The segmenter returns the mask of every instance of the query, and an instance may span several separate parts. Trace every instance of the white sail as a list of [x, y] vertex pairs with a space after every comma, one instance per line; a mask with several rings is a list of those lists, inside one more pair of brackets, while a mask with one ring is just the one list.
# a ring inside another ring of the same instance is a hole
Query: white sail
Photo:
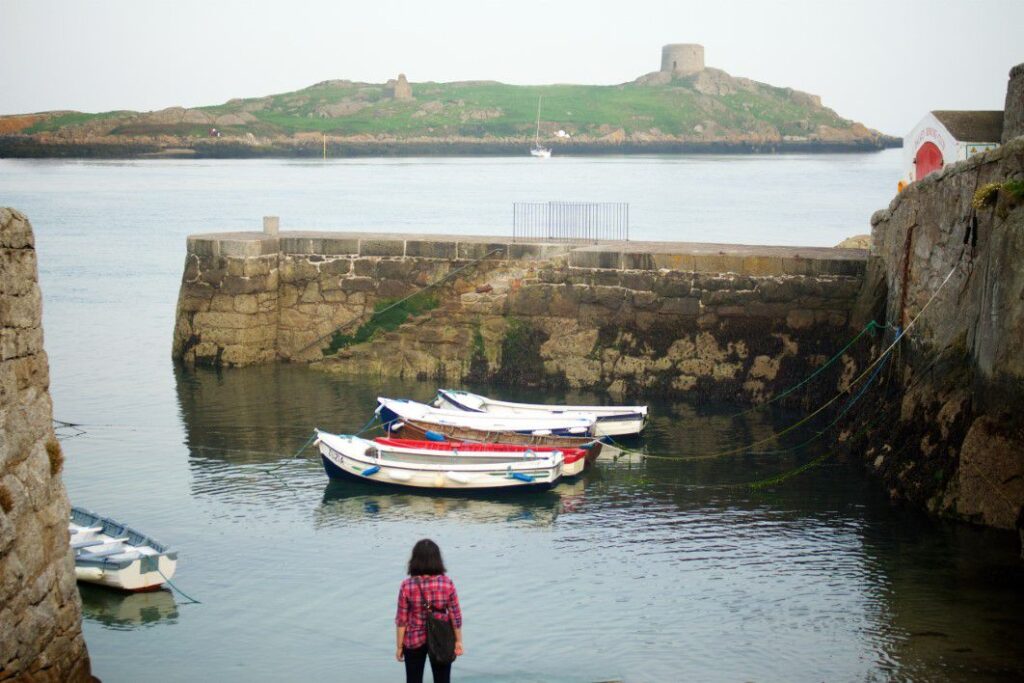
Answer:
[[535, 136], [535, 143], [530, 152], [533, 157], [542, 158], [550, 158], [551, 154], [551, 149], [540, 146], [539, 135], [540, 116], [542, 96], [539, 96], [538, 101], [538, 105]]

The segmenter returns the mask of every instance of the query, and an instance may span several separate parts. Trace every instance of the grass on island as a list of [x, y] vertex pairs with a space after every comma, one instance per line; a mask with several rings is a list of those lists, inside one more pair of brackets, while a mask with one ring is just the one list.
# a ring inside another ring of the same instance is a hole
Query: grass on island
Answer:
[[[63, 111], [36, 123], [24, 132], [33, 133], [85, 125], [108, 124], [109, 133], [128, 136], [163, 134], [206, 138], [214, 125], [226, 136], [252, 135], [267, 136], [306, 133], [406, 137], [459, 137], [522, 138], [534, 135], [538, 100], [542, 95], [541, 134], [549, 138], [556, 130], [598, 138], [620, 129], [627, 135], [635, 132], [692, 136], [711, 121], [721, 131], [749, 134], [772, 126], [783, 135], [805, 135], [823, 125], [846, 129], [852, 124], [828, 109], [811, 106], [787, 89], [761, 84], [736, 88], [732, 94], [713, 96], [696, 91], [692, 79], [683, 78], [664, 85], [572, 85], [520, 86], [494, 82], [412, 83], [414, 100], [396, 100], [389, 96], [384, 85], [332, 80], [290, 93], [230, 101], [221, 105], [196, 108], [210, 117], [211, 124], [156, 122], [130, 112], [91, 114]], [[227, 115], [242, 116], [244, 124], [235, 119], [216, 124], [216, 118]]]
[[[406, 136], [478, 136], [507, 137], [528, 135], [535, 130], [538, 98], [543, 97], [541, 116], [543, 132], [561, 129], [577, 134], [600, 135], [622, 127], [625, 133], [655, 129], [666, 134], [692, 134], [695, 126], [710, 119], [725, 129], [748, 130], [758, 121], [778, 127], [783, 134], [803, 134], [821, 124], [845, 128], [850, 124], [826, 109], [810, 110], [795, 103], [784, 89], [765, 86], [757, 92], [740, 92], [716, 98], [707, 97], [681, 83], [667, 86], [644, 86], [632, 84], [613, 86], [564, 85], [520, 86], [492, 83], [426, 83], [414, 85], [415, 100], [399, 101], [384, 97], [380, 89], [329, 87], [313, 88], [271, 98], [266, 109], [251, 112], [260, 122], [288, 133], [311, 131], [340, 134], [382, 134]], [[320, 116], [324, 108], [344, 102], [356, 102], [366, 105], [355, 112], [338, 116]]]

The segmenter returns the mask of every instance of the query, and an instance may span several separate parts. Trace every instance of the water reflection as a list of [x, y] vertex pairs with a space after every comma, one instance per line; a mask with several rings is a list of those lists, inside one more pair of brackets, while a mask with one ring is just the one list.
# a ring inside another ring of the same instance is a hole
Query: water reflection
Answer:
[[[1013, 548], [1015, 532], [979, 528], [930, 518], [921, 513], [882, 505], [868, 505], [863, 510], [862, 541], [866, 555], [875, 568], [874, 589], [885, 609], [878, 614], [879, 643], [878, 657], [898, 678], [908, 680], [932, 680], [939, 671], [945, 679], [977, 681], [1024, 680], [1024, 641], [1018, 635], [1024, 632], [1024, 565], [1011, 552], [1000, 552], [1000, 548]], [[865, 491], [867, 501], [881, 497], [876, 490]]]
[[176, 623], [179, 615], [178, 608], [173, 595], [169, 590], [161, 590], [139, 593], [127, 593], [93, 585], [80, 583], [78, 587], [81, 596], [83, 617], [86, 621], [96, 623], [111, 630], [132, 630], [153, 626], [159, 623]]
[[415, 520], [447, 519], [463, 523], [510, 523], [534, 526], [551, 526], [561, 514], [572, 511], [572, 505], [563, 509], [563, 499], [557, 490], [525, 494], [497, 496], [480, 493], [473, 495], [454, 495], [435, 492], [399, 493], [381, 493], [381, 488], [369, 482], [330, 482], [325, 488], [321, 505], [317, 508], [315, 517], [317, 528], [351, 524], [368, 518], [380, 520], [392, 519]]

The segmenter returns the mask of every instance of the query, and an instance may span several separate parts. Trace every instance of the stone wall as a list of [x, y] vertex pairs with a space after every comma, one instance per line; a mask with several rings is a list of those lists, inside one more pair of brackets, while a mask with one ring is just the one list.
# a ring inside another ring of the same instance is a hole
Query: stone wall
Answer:
[[[848, 338], [849, 313], [860, 287], [865, 262], [863, 251], [661, 243], [633, 243], [602, 246], [509, 243], [494, 238], [375, 236], [334, 233], [287, 233], [274, 237], [251, 234], [190, 237], [175, 340], [175, 356], [193, 364], [243, 365], [277, 359], [319, 361], [330, 371], [439, 380], [544, 385], [606, 390], [616, 394], [698, 394], [757, 401], [802, 377], [835, 352]], [[401, 298], [456, 271], [460, 272], [435, 291], [438, 307], [406, 321], [398, 329], [377, 331], [366, 343], [345, 346], [323, 358], [333, 330], [347, 323], [349, 335], [383, 302]]]
[[53, 431], [48, 369], [41, 324], [41, 302], [32, 229], [23, 213], [0, 207], [0, 680], [63, 681], [89, 680], [89, 662], [81, 630], [80, 606], [68, 533], [69, 503], [60, 475], [63, 463], [62, 451]]
[[889, 395], [888, 417], [852, 443], [852, 453], [867, 458], [870, 468], [877, 472], [894, 498], [911, 501], [940, 514], [1000, 528], [1021, 528], [1024, 517], [1024, 422], [1019, 411], [1024, 402], [1024, 266], [1024, 201], [1005, 190], [996, 191], [980, 209], [971, 205], [977, 190], [987, 184], [1024, 179], [1024, 138], [1019, 137], [1000, 148], [949, 167], [911, 185], [872, 218], [874, 249], [855, 319], [884, 314], [890, 320], [906, 326], [935, 297], [902, 344], [898, 362], [901, 384]]
[[[690, 259], [684, 270], [658, 268], [659, 255], [597, 250], [571, 253], [566, 263], [540, 263], [510, 280], [499, 277], [434, 313], [358, 348], [345, 349], [325, 363], [330, 370], [407, 376], [449, 382], [477, 381], [494, 384], [539, 385], [606, 391], [615, 396], [686, 395], [758, 402], [800, 379], [835, 352], [848, 339], [848, 313], [860, 287], [859, 261], [826, 262], [849, 272], [811, 275], [781, 274], [744, 274], [743, 258], [737, 256], [734, 270], [719, 264], [720, 272], [697, 271], [694, 255], [669, 254], [664, 260]], [[756, 272], [766, 267], [761, 258], [746, 259]]]
[[348, 323], [352, 331], [372, 314], [379, 302], [397, 300], [462, 268], [437, 294], [447, 298], [469, 290], [487, 274], [521, 262], [550, 257], [566, 250], [560, 245], [514, 244], [495, 238], [388, 236], [353, 233], [290, 232], [277, 235], [242, 233], [200, 235], [189, 237], [174, 334], [173, 356], [189, 364], [217, 366], [241, 366], [281, 360], [318, 361], [333, 331]]

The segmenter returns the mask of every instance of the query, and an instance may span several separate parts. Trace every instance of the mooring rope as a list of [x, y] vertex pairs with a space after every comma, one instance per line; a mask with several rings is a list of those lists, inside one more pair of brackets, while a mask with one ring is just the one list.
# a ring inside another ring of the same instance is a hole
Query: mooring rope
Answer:
[[880, 323], [871, 319], [863, 329], [825, 363], [800, 382], [783, 391], [767, 401], [735, 414], [729, 417], [740, 417], [765, 408], [784, 398], [809, 382], [841, 358], [849, 348], [853, 346], [863, 335], [875, 329], [887, 329], [891, 327], [888, 323]]
[[[737, 484], [723, 485], [728, 488], [743, 488], [758, 489], [780, 484], [809, 470], [821, 464], [834, 455], [835, 450], [829, 450], [805, 464], [790, 471], [764, 479]], [[793, 448], [792, 450], [803, 447], [812, 441], [818, 438], [839, 421], [865, 394], [879, 374], [885, 363], [879, 365], [858, 393], [854, 395], [835, 419], [814, 437], [810, 440]], [[872, 425], [868, 424], [858, 432], [858, 435], [866, 430]]]
[[[741, 451], [746, 455], [755, 456], [780, 455], [797, 451], [806, 447], [819, 439], [838, 423], [849, 410], [863, 395], [866, 390], [885, 366], [884, 362], [877, 367], [875, 371], [858, 393], [851, 398], [833, 420], [819, 430], [815, 432], [813, 436], [802, 442], [793, 446], [778, 449], [757, 451]], [[715, 454], [707, 455], [698, 455], [676, 456], [649, 454], [638, 452], [642, 457], [647, 459], [683, 462], [697, 462], [720, 457]]]
[[[819, 415], [832, 404], [849, 393], [845, 391], [841, 391], [823, 403], [815, 410], [797, 422], [779, 431], [745, 445], [699, 456], [659, 456], [631, 449], [617, 442], [609, 436], [604, 437], [624, 453], [635, 454], [647, 459], [687, 461], [700, 460], [708, 460], [747, 453], [754, 449], [754, 447], [778, 438], [806, 424]], [[901, 331], [898, 327], [892, 343], [883, 351], [856, 377], [847, 385], [851, 389], [878, 367], [921, 318], [939, 295], [959, 266], [961, 259], [957, 259], [939, 286], [921, 309]], [[962, 249], [961, 258], [965, 255]]]
[[[317, 438], [316, 432], [289, 458], [283, 461], [277, 465], [269, 469], [263, 469], [262, 471], [268, 474], [272, 474], [293, 460], [299, 457], [312, 442]], [[368, 422], [358, 431], [353, 434], [356, 436], [360, 436], [367, 432], [383, 427], [383, 424], [374, 424], [378, 420], [378, 416], [375, 412]]]
[[179, 588], [158, 568], [156, 570], [168, 585], [175, 591], [190, 601], [188, 604], [202, 604], [200, 601], [190, 596]]
[[283, 461], [277, 465], [269, 469], [263, 469], [262, 471], [268, 474], [271, 474], [288, 464], [292, 460], [298, 457], [317, 437], [315, 432], [291, 457]]

